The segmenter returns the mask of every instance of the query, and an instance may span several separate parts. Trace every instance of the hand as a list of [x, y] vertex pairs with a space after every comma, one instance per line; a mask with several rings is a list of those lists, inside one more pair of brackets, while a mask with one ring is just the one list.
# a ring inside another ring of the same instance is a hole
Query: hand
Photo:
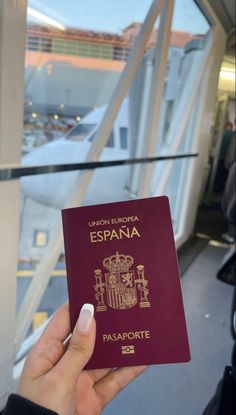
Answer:
[[92, 355], [95, 343], [96, 327], [91, 304], [82, 307], [78, 321], [69, 342], [66, 340], [70, 334], [69, 311], [68, 304], [64, 304], [58, 310], [50, 321], [44, 332], [28, 356], [22, 374], [17, 392], [20, 395], [38, 404], [54, 411], [61, 415], [99, 415], [106, 404], [114, 398], [116, 394], [147, 368], [142, 366], [113, 369], [102, 369], [83, 371], [84, 367]]

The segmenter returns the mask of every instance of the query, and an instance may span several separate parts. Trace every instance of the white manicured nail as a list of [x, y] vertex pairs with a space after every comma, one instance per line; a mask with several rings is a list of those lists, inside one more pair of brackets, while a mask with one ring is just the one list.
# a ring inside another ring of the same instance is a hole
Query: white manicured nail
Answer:
[[87, 335], [90, 334], [91, 330], [94, 313], [94, 306], [91, 304], [87, 304], [86, 302], [81, 309], [77, 323], [76, 327], [79, 334], [83, 335]]

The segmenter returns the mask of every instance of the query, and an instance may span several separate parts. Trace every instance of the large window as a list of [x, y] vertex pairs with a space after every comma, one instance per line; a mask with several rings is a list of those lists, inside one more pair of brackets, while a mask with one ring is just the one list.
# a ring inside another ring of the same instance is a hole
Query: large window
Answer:
[[[88, 155], [110, 100], [124, 71], [149, 8], [152, 4], [151, 0], [140, 2], [134, 0], [114, 2], [89, 0], [83, 3], [71, 0], [66, 3], [53, 0], [41, 0], [37, 2], [29, 1], [31, 8], [36, 7], [44, 15], [54, 19], [54, 23], [49, 25], [28, 15], [25, 61], [25, 104], [22, 151], [22, 161], [23, 165], [66, 164], [84, 161]], [[21, 213], [18, 277], [18, 307], [23, 301], [26, 285], [23, 275], [27, 274], [28, 282], [34, 278], [34, 271], [47, 252], [50, 240], [60, 219], [60, 210], [67, 202], [72, 192], [79, 172], [70, 172], [22, 178]], [[204, 50], [209, 24], [193, 1], [177, 1], [175, 5], [170, 36], [159, 128], [156, 132], [156, 153], [168, 155], [172, 152], [173, 137], [170, 133], [182, 95], [187, 83], [188, 75], [195, 64], [195, 57]], [[145, 128], [142, 132], [141, 122], [150, 110], [147, 97], [151, 95], [148, 89], [154, 76], [154, 62], [155, 50], [160, 34], [160, 18], [158, 18], [146, 43], [140, 65], [117, 115], [106, 145], [100, 156], [102, 160], [144, 156], [147, 139]], [[97, 170], [94, 174], [83, 200], [85, 204], [122, 200], [138, 195], [139, 180], [133, 192], [131, 184], [135, 169], [127, 166]], [[39, 306], [40, 318], [36, 317], [31, 326], [31, 330], [57, 307], [59, 302], [66, 300], [65, 265], [62, 247], [54, 272]], [[165, 189], [170, 198], [174, 227], [177, 234], [186, 170], [190, 163], [182, 160], [175, 163]], [[147, 194], [154, 195], [161, 179], [163, 165], [159, 163], [154, 166], [152, 181]], [[187, 153], [191, 151], [191, 128], [188, 121], [186, 128], [186, 133], [178, 150]], [[141, 178], [145, 166], [141, 166], [138, 173]], [[57, 292], [57, 298], [54, 302], [53, 292]]]

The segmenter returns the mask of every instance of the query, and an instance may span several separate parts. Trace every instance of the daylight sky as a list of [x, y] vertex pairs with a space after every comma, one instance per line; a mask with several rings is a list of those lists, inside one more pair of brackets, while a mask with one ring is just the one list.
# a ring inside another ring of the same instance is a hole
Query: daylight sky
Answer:
[[[29, 0], [29, 6], [57, 20], [67, 27], [95, 30], [109, 32], [121, 33], [123, 28], [134, 22], [141, 22], [143, 21], [153, 0], [74, 0]], [[209, 27], [207, 22], [193, 0], [176, 0], [172, 29], [193, 33], [206, 33]]]

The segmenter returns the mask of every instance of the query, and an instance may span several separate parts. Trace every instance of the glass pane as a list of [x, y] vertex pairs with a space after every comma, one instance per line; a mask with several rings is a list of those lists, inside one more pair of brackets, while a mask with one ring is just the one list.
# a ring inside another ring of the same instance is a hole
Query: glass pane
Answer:
[[[182, 125], [185, 114], [184, 112], [178, 120], [177, 118], [178, 110], [184, 96], [189, 97], [189, 103], [191, 98], [191, 94], [194, 89], [193, 84], [189, 84], [190, 75], [195, 77], [194, 83], [198, 81], [198, 76], [200, 71], [201, 63], [208, 38], [208, 33], [211, 28], [207, 20], [194, 1], [183, 0], [176, 0], [174, 9], [166, 75], [159, 128], [157, 134], [157, 140], [156, 151], [158, 155], [165, 155], [186, 154], [194, 152], [194, 132], [196, 127], [198, 103], [198, 93], [195, 98], [194, 106], [188, 118], [184, 132], [180, 140], [179, 145], [174, 146], [178, 130], [173, 131], [173, 125]], [[194, 159], [182, 159], [173, 161], [173, 165], [165, 190], [165, 194], [169, 197], [175, 234], [178, 235], [180, 217], [182, 212], [183, 199], [186, 191], [187, 174]], [[162, 178], [163, 169], [168, 165], [162, 162], [155, 165], [152, 183], [152, 191], [154, 195]], [[188, 106], [186, 102], [186, 111]], [[195, 71], [195, 75], [191, 74]]]
[[[25, 104], [22, 149], [22, 165], [50, 165], [83, 162], [93, 144], [93, 138], [103, 118], [139, 32], [152, 1], [146, 0], [139, 2], [135, 0], [114, 2], [89, 0], [82, 2], [71, 0], [60, 2], [56, 0], [29, 0], [29, 6], [55, 21], [48, 24], [44, 18], [37, 20], [29, 13], [28, 17], [25, 62]], [[48, 248], [48, 244], [60, 219], [60, 211], [71, 196], [79, 173], [74, 171], [66, 173], [54, 173], [22, 178], [21, 231], [19, 249], [19, 276], [18, 308], [23, 300], [27, 287], [34, 276], [34, 272]], [[157, 133], [156, 151], [160, 154], [168, 154], [172, 143], [168, 135], [189, 72], [194, 63], [194, 55], [204, 48], [205, 35], [209, 29], [209, 25], [193, 0], [176, 1], [170, 41], [168, 62], [159, 131]], [[159, 19], [157, 19], [132, 86], [123, 102], [115, 120], [110, 137], [100, 156], [100, 160], [117, 160], [137, 156], [136, 148], [141, 148], [144, 153], [147, 136], [140, 126], [140, 120], [144, 119], [148, 110], [148, 100], [143, 99], [151, 92], [146, 89], [153, 73], [153, 58], [159, 27]], [[82, 204], [92, 204], [123, 200], [135, 197], [135, 192], [131, 192], [129, 185], [133, 169], [127, 166], [98, 169], [94, 172]], [[66, 301], [66, 287], [64, 253], [62, 248], [49, 283], [32, 324], [31, 331], [56, 309], [61, 302]], [[186, 162], [175, 163], [165, 192], [170, 196], [173, 219], [177, 225], [180, 210], [176, 201], [181, 199]], [[180, 151], [191, 151], [191, 131], [187, 130]], [[160, 162], [154, 170], [152, 189], [153, 195], [161, 176]]]
[[203, 35], [207, 33], [210, 27], [207, 18], [196, 4], [195, 0], [175, 0], [174, 13], [173, 15], [172, 28], [173, 31], [179, 32], [179, 37], [184, 34], [188, 33], [190, 35]]
[[[71, 0], [65, 3], [52, 0], [28, 0], [29, 7], [54, 20], [52, 25], [32, 17], [29, 8], [25, 61], [25, 104], [22, 149], [22, 165], [38, 165], [82, 162], [85, 158], [122, 72], [125, 68], [128, 54], [140, 29], [140, 25], [133, 31], [131, 23], [137, 21], [142, 23], [151, 4], [152, 0], [146, 0], [140, 3], [132, 0], [127, 14], [127, 3], [123, 0], [115, 4], [105, 1], [98, 1], [79, 2]], [[61, 215], [60, 210], [68, 200], [78, 176], [78, 172], [53, 174], [21, 178], [21, 229], [19, 245], [18, 284], [17, 310], [22, 304], [26, 291], [34, 277], [38, 265], [43, 258]], [[83, 203], [87, 204], [126, 199], [127, 195], [124, 190], [128, 169], [123, 167], [97, 170], [94, 174]], [[64, 254], [62, 250], [37, 311], [33, 318], [28, 334], [35, 330], [46, 318], [50, 316], [61, 303], [67, 301]], [[128, 105], [126, 99], [117, 118], [101, 157], [110, 160], [128, 157], [127, 146], [120, 146], [119, 130], [128, 131]]]

